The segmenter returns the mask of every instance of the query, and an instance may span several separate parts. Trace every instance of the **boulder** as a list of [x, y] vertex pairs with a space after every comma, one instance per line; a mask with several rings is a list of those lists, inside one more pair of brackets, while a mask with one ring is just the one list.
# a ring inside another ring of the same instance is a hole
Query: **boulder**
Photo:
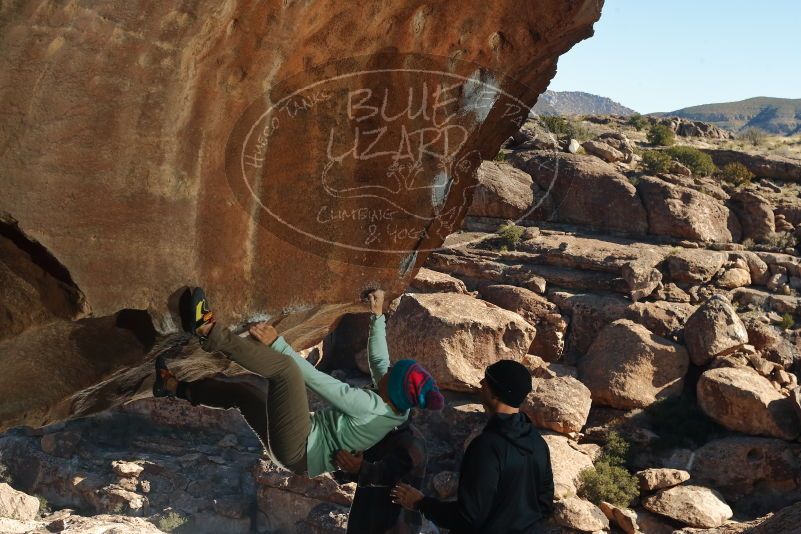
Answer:
[[750, 509], [758, 508], [760, 512], [778, 509], [801, 498], [801, 481], [797, 476], [801, 471], [801, 444], [793, 444], [780, 439], [740, 436], [731, 436], [711, 441], [695, 451], [695, 458], [691, 469], [693, 481], [716, 488], [730, 502], [737, 503], [743, 499], [751, 503]]
[[637, 514], [632, 510], [618, 507], [605, 501], [601, 501], [599, 508], [609, 520], [620, 528], [625, 534], [637, 534], [639, 531], [637, 520]]
[[762, 196], [751, 190], [739, 190], [732, 194], [730, 203], [742, 226], [742, 238], [752, 240], [756, 242], [764, 242], [770, 238], [776, 230], [775, 218], [772, 204]]
[[[477, 176], [478, 183], [473, 191], [473, 197], [467, 215], [477, 217], [488, 217], [517, 220], [533, 207], [535, 199], [535, 187], [531, 178], [528, 174], [506, 163], [491, 161], [483, 161], [478, 169]], [[537, 187], [538, 197], [543, 193]]]
[[557, 524], [583, 532], [595, 532], [601, 530], [607, 530], [609, 526], [609, 521], [602, 511], [596, 506], [588, 501], [575, 497], [568, 498], [554, 502], [554, 518]]
[[641, 325], [626, 319], [621, 319], [613, 322], [602, 330], [578, 365], [580, 380], [592, 391], [592, 401], [608, 406], [621, 409], [641, 408], [649, 406], [659, 399], [680, 394], [689, 363], [689, 357], [684, 347], [654, 334]]
[[509, 158], [510, 163], [530, 174], [535, 182], [551, 198], [551, 205], [533, 211], [527, 218], [534, 220], [545, 220], [579, 225], [598, 230], [611, 231], [644, 236], [648, 229], [647, 216], [633, 185], [611, 165], [593, 157], [562, 153], [557, 154], [543, 151], [516, 153]]
[[417, 359], [436, 379], [439, 387], [457, 391], [468, 391], [477, 389], [487, 366], [501, 359], [511, 359], [520, 361], [527, 352], [536, 330], [517, 314], [470, 296], [454, 293], [433, 294], [407, 294], [402, 296], [397, 308], [388, 320], [387, 335], [390, 354], [393, 361], [405, 358]]
[[664, 468], [650, 468], [645, 470], [637, 472], [636, 475], [642, 492], [650, 492], [671, 487], [676, 486], [690, 479], [690, 473], [684, 470]]
[[557, 376], [553, 378], [539, 379], [533, 379], [533, 390], [521, 406], [521, 410], [529, 416], [536, 426], [565, 434], [579, 432], [585, 424], [591, 407], [591, 399], [590, 390], [576, 379], [570, 376]]
[[[36, 258], [52, 280], [77, 289], [95, 318], [111, 316], [121, 310], [148, 310], [159, 333], [178, 331], [174, 297], [188, 284], [204, 286], [221, 321], [234, 326], [265, 316], [288, 315], [279, 327], [296, 350], [322, 341], [343, 314], [364, 309], [357, 299], [365, 288], [382, 285], [391, 299], [401, 294], [427, 255], [461, 224], [483, 154], [494, 153], [526, 118], [530, 107], [555, 73], [556, 59], [591, 33], [602, 6], [591, 0], [548, 0], [523, 11], [510, 4], [487, 9], [482, 0], [467, 0], [455, 11], [444, 4], [333, 3], [233, 2], [222, 9], [219, 1], [201, 0], [189, 6], [167, 3], [140, 5], [99, 0], [86, 9], [35, 0], [3, 7], [0, 30], [3, 144], [16, 140], [0, 153], [2, 236], [13, 217], [28, 240], [13, 253], [24, 257], [35, 240], [46, 253]], [[17, 399], [11, 416], [35, 427], [49, 421], [41, 415], [57, 404], [96, 411], [130, 400], [133, 393], [117, 381], [109, 386], [118, 396], [88, 407], [71, 398], [119, 377], [134, 364], [116, 356], [113, 341], [100, 348], [99, 372], [67, 361], [54, 365], [39, 356], [0, 389], [1, 397]], [[53, 388], [47, 401], [26, 391], [36, 382], [49, 384], [77, 374], [86, 378]], [[12, 357], [1, 351], [0, 368], [6, 370]], [[461, 40], [459, 57], [451, 57], [453, 39]], [[62, 409], [60, 419], [76, 415]], [[57, 302], [42, 294], [44, 304]]]
[[650, 295], [661, 285], [662, 277], [661, 272], [654, 267], [654, 260], [644, 260], [625, 263], [621, 270], [621, 274], [631, 290], [630, 295], [632, 301], [636, 302]]
[[696, 307], [688, 303], [661, 301], [653, 302], [637, 302], [630, 305], [625, 309], [624, 317], [642, 325], [652, 332], [662, 337], [668, 338], [676, 335], [684, 326], [688, 318], [694, 311]]
[[554, 292], [548, 296], [560, 308], [561, 312], [570, 317], [565, 350], [567, 363], [573, 363], [586, 353], [600, 331], [607, 325], [613, 321], [624, 317], [626, 308], [631, 302], [620, 296], [603, 294]]
[[0, 517], [22, 521], [32, 520], [36, 518], [41, 504], [37, 498], [16, 490], [4, 482], [0, 484]]
[[434, 293], [449, 292], [467, 294], [467, 289], [463, 281], [448, 274], [422, 267], [410, 284], [410, 288], [413, 292], [426, 293]]
[[784, 181], [801, 182], [801, 163], [796, 159], [776, 155], [752, 154], [737, 150], [709, 148], [700, 149], [710, 155], [717, 166], [722, 167], [728, 163], [737, 162], [742, 164], [757, 177]]
[[693, 527], [702, 528], [712, 528], [720, 526], [733, 516], [733, 512], [720, 494], [714, 490], [699, 486], [689, 485], [682, 485], [663, 490], [644, 499], [642, 504], [646, 509]]
[[748, 336], [746, 328], [729, 301], [724, 295], [716, 294], [704, 302], [687, 320], [684, 331], [684, 336], [687, 349], [694, 364], [699, 365], [705, 365], [718, 356], [724, 355], [732, 352], [748, 342]]
[[686, 187], [677, 186], [660, 179], [646, 176], [639, 181], [637, 188], [648, 215], [648, 234], [666, 236], [705, 242], [729, 243], [740, 239], [739, 223], [736, 218], [722, 202], [712, 197]]
[[714, 281], [716, 286], [725, 289], [733, 289], [750, 285], [751, 283], [751, 276], [749, 270], [741, 268], [733, 268], [727, 270], [718, 278]]
[[745, 261], [751, 276], [752, 283], [762, 285], [766, 283], [769, 277], [769, 269], [767, 264], [755, 253], [751, 251], [734, 251], [729, 253], [729, 257], [734, 260], [741, 259]]
[[726, 255], [720, 252], [711, 251], [703, 249], [679, 249], [676, 253], [669, 255], [667, 259], [667, 266], [671, 280], [678, 283], [695, 284], [704, 283], [710, 281], [715, 274], [721, 269], [724, 264], [726, 259]]
[[795, 439], [801, 432], [801, 424], [792, 406], [791, 400], [776, 390], [769, 381], [751, 368], [740, 367], [738, 368], [720, 368], [707, 370], [701, 376], [697, 385], [698, 405], [709, 417], [728, 429], [754, 435], [761, 435], [790, 440]]
[[479, 291], [481, 298], [498, 306], [518, 314], [536, 329], [536, 334], [528, 353], [537, 355], [548, 361], [555, 361], [561, 358], [564, 348], [564, 341], [567, 324], [560, 314], [557, 306], [542, 296], [528, 289], [515, 286], [499, 284], [480, 286]]
[[796, 534], [798, 531], [798, 525], [801, 524], [801, 501], [784, 508], [765, 520], [765, 521], [751, 529], [748, 534]]
[[612, 163], [625, 160], [626, 156], [619, 150], [602, 141], [590, 140], [585, 142], [581, 145], [587, 153], [597, 157], [609, 163]]
[[565, 496], [576, 496], [581, 471], [593, 468], [593, 462], [590, 456], [579, 448], [577, 444], [563, 435], [545, 431], [541, 433], [549, 448], [555, 487], [557, 495], [561, 494]]

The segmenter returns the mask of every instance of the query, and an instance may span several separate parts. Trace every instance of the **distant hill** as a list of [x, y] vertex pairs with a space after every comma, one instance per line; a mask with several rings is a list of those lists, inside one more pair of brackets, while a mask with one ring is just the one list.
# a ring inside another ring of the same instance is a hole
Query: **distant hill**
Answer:
[[791, 99], [764, 97], [756, 97], [736, 102], [709, 104], [689, 107], [667, 113], [652, 114], [656, 116], [675, 116], [712, 123], [717, 126], [736, 132], [753, 127], [775, 134], [786, 135], [793, 135], [801, 132], [801, 99]]
[[534, 113], [545, 115], [633, 115], [635, 111], [608, 98], [588, 93], [571, 91], [560, 92], [548, 90], [541, 95], [533, 109]]

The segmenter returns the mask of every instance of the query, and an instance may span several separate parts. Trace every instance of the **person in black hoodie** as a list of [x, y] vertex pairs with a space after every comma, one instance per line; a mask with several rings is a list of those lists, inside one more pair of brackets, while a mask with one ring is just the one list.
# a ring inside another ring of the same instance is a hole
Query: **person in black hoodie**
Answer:
[[522, 364], [511, 360], [501, 360], [487, 368], [481, 384], [481, 396], [485, 409], [491, 416], [483, 432], [470, 443], [463, 457], [456, 501], [444, 502], [424, 495], [413, 487], [400, 483], [391, 492], [394, 501], [408, 509], [420, 511], [439, 527], [450, 529], [452, 534], [529, 534], [538, 532], [541, 521], [552, 514], [554, 486], [548, 445], [526, 415], [519, 412], [519, 407], [532, 389], [530, 374]]

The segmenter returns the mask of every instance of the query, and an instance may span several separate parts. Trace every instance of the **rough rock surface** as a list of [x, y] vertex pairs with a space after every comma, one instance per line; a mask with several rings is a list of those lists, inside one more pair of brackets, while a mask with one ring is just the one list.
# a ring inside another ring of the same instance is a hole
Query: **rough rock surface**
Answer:
[[698, 405], [711, 418], [728, 429], [742, 432], [747, 434], [768, 436], [791, 440], [796, 438], [801, 431], [801, 424], [792, 406], [792, 401], [776, 390], [769, 381], [750, 367], [722, 368], [706, 370], [702, 375], [697, 384]]
[[[173, 295], [187, 284], [205, 286], [220, 318], [227, 323], [243, 322], [257, 314], [289, 314], [280, 328], [298, 349], [317, 344], [344, 313], [352, 312], [361, 290], [381, 284], [392, 297], [400, 294], [432, 248], [459, 225], [475, 182], [475, 168], [516, 131], [555, 73], [557, 58], [591, 33], [602, 4], [591, 0], [545, 1], [526, 8], [471, 0], [458, 6], [414, 0], [408, 3], [270, 2], [200, 0], [189, 5], [153, 2], [134, 4], [104, 1], [83, 5], [36, 1], [4, 5], [0, 13], [0, 97], [5, 109], [0, 130], [2, 181], [0, 216], [4, 224], [15, 219], [23, 233], [51, 253], [97, 318], [126, 309], [150, 310], [159, 331], [172, 331], [176, 323], [168, 311]], [[437, 82], [450, 85], [458, 75], [456, 96], [439, 111], [452, 114], [447, 148], [409, 138], [408, 166], [389, 156], [373, 157], [362, 148], [398, 154], [400, 135], [430, 126]], [[425, 100], [429, 114], [394, 113], [389, 135], [372, 144], [354, 125], [383, 104], [384, 88], [392, 88], [386, 99], [388, 113]], [[33, 377], [21, 373], [3, 395], [19, 396]], [[19, 415], [41, 409], [30, 403], [17, 406]], [[110, 371], [123, 370], [127, 364], [109, 359]], [[329, 136], [341, 142], [329, 152]], [[55, 374], [62, 368], [36, 365]]]
[[36, 498], [14, 489], [6, 483], [0, 483], [0, 517], [23, 521], [35, 519], [39, 511], [40, 505], [39, 500]]
[[683, 380], [689, 366], [689, 357], [684, 347], [654, 334], [641, 325], [626, 319], [621, 319], [611, 323], [602, 330], [579, 363], [579, 379], [592, 391], [592, 401], [615, 408], [626, 409], [647, 407], [658, 399], [679, 394], [683, 386]]
[[520, 361], [527, 351], [535, 334], [535, 328], [514, 313], [468, 295], [452, 293], [436, 294], [409, 294], [402, 296], [397, 308], [388, 320], [387, 333], [390, 355], [393, 360], [408, 358], [416, 359], [435, 377], [440, 387], [457, 391], [469, 391], [478, 388], [486, 367], [497, 360], [506, 358]]
[[515, 154], [510, 159], [511, 163], [530, 174], [537, 185], [547, 193], [552, 202], [549, 206], [543, 205], [527, 217], [533, 220], [542, 220], [584, 225], [590, 228], [637, 235], [644, 235], [647, 230], [647, 215], [633, 185], [611, 165], [597, 159], [571, 154], [537, 151]]
[[739, 239], [741, 232], [739, 222], [734, 214], [717, 199], [689, 188], [677, 186], [660, 179], [646, 176], [640, 180], [637, 189], [648, 214], [648, 234], [667, 236], [698, 241], [728, 243]]
[[679, 283], [689, 283], [694, 284], [708, 282], [721, 268], [724, 264], [726, 258], [725, 254], [719, 252], [700, 249], [681, 249], [674, 254], [671, 254], [667, 260], [667, 265], [671, 280]]
[[650, 492], [675, 486], [690, 479], [690, 473], [684, 470], [664, 468], [651, 468], [635, 473], [639, 481], [642, 492]]
[[466, 215], [476, 217], [487, 217], [516, 220], [525, 214], [535, 202], [535, 187], [531, 178], [528, 174], [506, 163], [490, 161], [484, 161], [478, 169], [477, 176], [478, 183], [473, 192], [473, 198]]
[[554, 505], [554, 519], [559, 525], [585, 532], [594, 532], [608, 529], [609, 525], [609, 521], [602, 511], [596, 506], [588, 501], [575, 497], [569, 498], [557, 501]]
[[711, 441], [695, 451], [695, 457], [692, 467], [692, 479], [701, 484], [716, 488], [736, 509], [745, 508], [752, 514], [761, 514], [781, 508], [801, 499], [801, 481], [797, 476], [801, 471], [801, 444], [794, 444], [778, 439], [744, 436], [733, 436]]
[[593, 468], [593, 461], [587, 453], [579, 449], [575, 442], [564, 436], [546, 431], [541, 434], [548, 445], [554, 476], [555, 490], [557, 495], [572, 496], [576, 495], [580, 472], [585, 469]]
[[748, 334], [746, 328], [729, 301], [725, 296], [717, 294], [704, 302], [688, 319], [685, 325], [685, 342], [692, 361], [697, 365], [705, 365], [718, 356], [727, 354], [741, 347], [748, 342]]
[[466, 294], [468, 293], [464, 282], [450, 275], [422, 267], [410, 284], [410, 289], [414, 292], [428, 293], [447, 292], [461, 293]]
[[591, 399], [590, 390], [575, 378], [568, 376], [557, 376], [549, 379], [534, 379], [532, 392], [523, 403], [520, 409], [529, 416], [536, 426], [567, 434], [580, 431], [586, 423], [591, 407]]
[[704, 528], [713, 528], [721, 525], [733, 516], [733, 512], [720, 495], [715, 491], [704, 487], [691, 485], [683, 485], [666, 489], [644, 499], [643, 506], [648, 510], [665, 516], [693, 527]]
[[537, 330], [529, 352], [549, 361], [555, 361], [561, 358], [564, 348], [564, 341], [567, 324], [560, 314], [557, 306], [543, 297], [526, 288], [499, 284], [495, 284], [480, 287], [479, 292], [481, 298], [496, 305], [519, 314]]

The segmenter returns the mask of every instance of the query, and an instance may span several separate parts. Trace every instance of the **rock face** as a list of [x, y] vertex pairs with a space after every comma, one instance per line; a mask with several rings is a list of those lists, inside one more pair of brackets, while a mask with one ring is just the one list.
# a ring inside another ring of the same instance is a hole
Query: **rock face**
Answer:
[[655, 235], [668, 236], [699, 241], [728, 243], [739, 239], [741, 232], [739, 222], [734, 215], [717, 199], [689, 188], [674, 185], [657, 178], [643, 177], [636, 188], [648, 214], [648, 233]]
[[685, 326], [685, 341], [692, 361], [697, 365], [705, 365], [717, 356], [728, 354], [748, 342], [748, 334], [745, 326], [726, 297], [717, 293], [703, 303], [689, 318]]
[[40, 505], [39, 500], [36, 498], [15, 490], [6, 483], [0, 483], [0, 517], [24, 521], [36, 518]]
[[733, 436], [711, 441], [695, 451], [695, 460], [692, 466], [693, 480], [718, 489], [729, 502], [733, 502], [738, 507], [745, 505], [752, 511], [761, 514], [789, 505], [801, 498], [801, 480], [796, 476], [801, 470], [801, 445], [789, 443], [784, 440], [758, 437]]
[[548, 379], [535, 379], [533, 383], [533, 391], [524, 402], [521, 408], [531, 419], [536, 426], [567, 434], [580, 431], [586, 422], [591, 406], [591, 399], [590, 390], [575, 378], [568, 376], [558, 376]]
[[412, 281], [410, 287], [412, 291], [424, 293], [451, 292], [467, 294], [467, 290], [463, 281], [444, 273], [437, 272], [427, 268], [422, 267]]
[[642, 492], [650, 492], [675, 486], [690, 479], [690, 474], [686, 471], [676, 469], [660, 468], [651, 468], [636, 473]]
[[721, 167], [729, 163], [737, 162], [742, 164], [758, 177], [795, 182], [801, 182], [801, 164], [798, 160], [780, 156], [752, 154], [728, 149], [701, 149], [712, 157], [713, 161], [717, 166]]
[[619, 409], [642, 408], [654, 403], [657, 399], [679, 394], [683, 386], [683, 380], [689, 366], [689, 358], [684, 347], [654, 334], [642, 326], [626, 319], [620, 319], [605, 327], [592, 344], [587, 353], [579, 362], [579, 379], [591, 390], [593, 401]]
[[698, 528], [712, 528], [720, 526], [734, 514], [731, 509], [717, 492], [704, 487], [688, 485], [686, 486], [678, 486], [661, 491], [654, 495], [650, 496], [643, 501], [643, 506], [648, 510], [665, 516], [690, 526]]
[[[148, 2], [136, 6], [103, 0], [81, 8], [36, 1], [4, 7], [0, 16], [1, 98], [6, 109], [0, 133], [3, 195], [0, 199], [0, 219], [14, 225], [55, 257], [97, 317], [128, 309], [150, 310], [160, 332], [176, 328], [168, 309], [171, 296], [185, 285], [203, 285], [215, 301], [216, 314], [227, 323], [242, 322], [256, 314], [290, 314], [280, 327], [298, 349], [316, 344], [343, 313], [352, 312], [361, 290], [380, 285], [397, 297], [426, 258], [458, 224], [466, 211], [478, 165], [516, 131], [555, 72], [557, 58], [591, 33], [602, 4], [591, 0], [548, 1], [523, 11], [510, 4], [487, 9], [484, 1], [472, 0], [458, 7], [414, 1], [402, 4], [289, 3], [245, 1], [223, 5], [211, 0], [200, 0], [187, 7]], [[432, 132], [437, 140], [409, 135], [404, 163], [395, 165], [403, 132]], [[441, 30], [451, 27], [460, 40], [458, 58]], [[435, 101], [436, 87], [452, 86], [453, 99]], [[381, 139], [364, 137], [382, 126], [389, 128]], [[409, 104], [427, 112], [403, 113]], [[19, 375], [17, 384], [31, 383], [30, 377]], [[20, 404], [19, 414], [38, 407]], [[372, 112], [382, 108], [385, 125]], [[1, 392], [16, 397], [22, 389]]]
[[567, 324], [560, 314], [557, 306], [543, 297], [526, 288], [500, 284], [495, 284], [480, 287], [479, 291], [481, 298], [496, 305], [519, 314], [536, 329], [536, 334], [528, 353], [537, 355], [548, 361], [556, 361], [561, 357], [564, 347], [564, 340]]
[[551, 203], [535, 210], [527, 217], [533, 220], [544, 220], [583, 225], [595, 229], [639, 235], [645, 234], [647, 230], [647, 216], [633, 185], [611, 165], [602, 161], [573, 154], [555, 154], [543, 151], [517, 153], [510, 157], [510, 162], [531, 175], [536, 185], [546, 192]]
[[609, 525], [609, 521], [602, 511], [592, 503], [576, 497], [572, 497], [556, 502], [554, 506], [554, 519], [559, 525], [585, 532], [594, 532], [608, 529]]
[[489, 217], [516, 220], [526, 213], [534, 205], [534, 187], [531, 177], [522, 171], [508, 164], [491, 161], [484, 161], [479, 168], [477, 174], [478, 183], [473, 192], [473, 197], [467, 215], [477, 217]]
[[397, 308], [388, 321], [387, 332], [390, 355], [393, 361], [404, 358], [416, 359], [435, 377], [440, 387], [457, 391], [469, 391], [478, 388], [486, 367], [500, 359], [512, 359], [520, 361], [527, 351], [535, 334], [535, 329], [518, 315], [468, 295], [446, 293], [405, 295], [401, 298]]
[[728, 429], [750, 434], [769, 436], [790, 440], [795, 439], [801, 431], [801, 424], [793, 409], [791, 399], [785, 397], [772, 386], [771, 382], [749, 367], [740, 368], [721, 368], [708, 370], [703, 373], [697, 385], [698, 403], [702, 410], [711, 418]]

